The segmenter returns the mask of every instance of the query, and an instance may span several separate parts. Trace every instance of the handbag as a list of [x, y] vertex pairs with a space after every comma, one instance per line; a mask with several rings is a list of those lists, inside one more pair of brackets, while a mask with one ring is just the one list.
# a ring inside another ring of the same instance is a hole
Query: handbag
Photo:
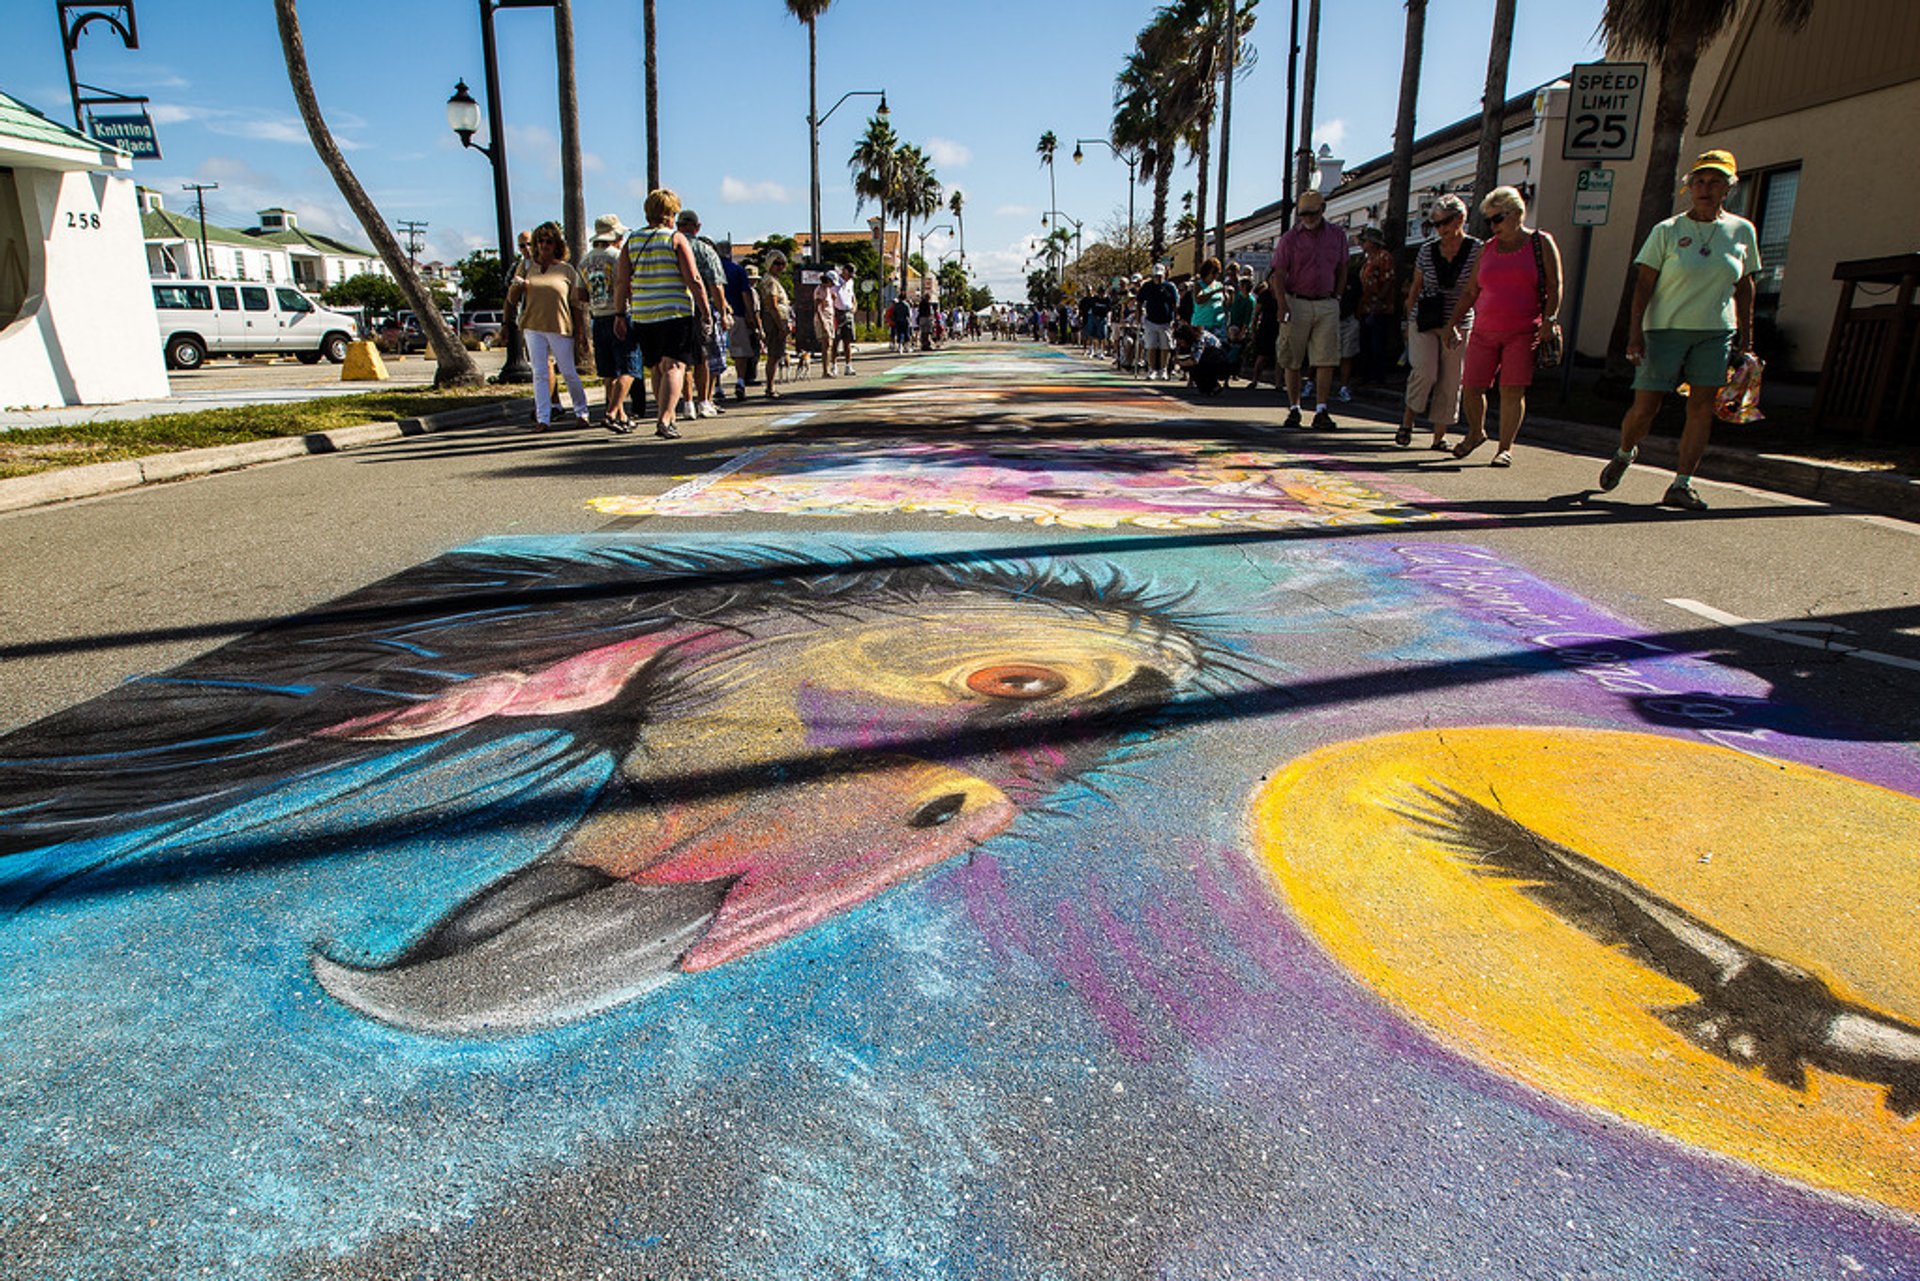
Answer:
[[1423, 293], [1417, 298], [1415, 316], [1417, 329], [1421, 332], [1427, 332], [1441, 328], [1446, 324], [1445, 299], [1443, 295], [1436, 293]]
[[[1535, 348], [1535, 367], [1542, 370], [1557, 368], [1562, 362], [1564, 355], [1563, 337], [1556, 321], [1546, 338], [1540, 341]], [[1536, 291], [1541, 315], [1545, 316], [1544, 256], [1541, 244], [1542, 238], [1546, 233], [1536, 230], [1530, 239], [1536, 268]]]

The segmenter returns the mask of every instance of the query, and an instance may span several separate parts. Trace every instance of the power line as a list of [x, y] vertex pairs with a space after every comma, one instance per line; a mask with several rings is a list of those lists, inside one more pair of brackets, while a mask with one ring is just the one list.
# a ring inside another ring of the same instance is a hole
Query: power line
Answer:
[[395, 224], [407, 237], [407, 248], [410, 266], [417, 270], [417, 255], [424, 242], [424, 233], [430, 223], [425, 221], [403, 220]]

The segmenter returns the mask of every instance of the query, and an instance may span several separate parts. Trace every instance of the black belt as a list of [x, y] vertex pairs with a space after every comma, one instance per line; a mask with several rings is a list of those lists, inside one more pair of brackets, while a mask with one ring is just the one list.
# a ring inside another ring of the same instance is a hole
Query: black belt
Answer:
[[1295, 294], [1288, 295], [1306, 301], [1320, 301], [1333, 299], [1336, 295], [1330, 294], [1317, 295]]

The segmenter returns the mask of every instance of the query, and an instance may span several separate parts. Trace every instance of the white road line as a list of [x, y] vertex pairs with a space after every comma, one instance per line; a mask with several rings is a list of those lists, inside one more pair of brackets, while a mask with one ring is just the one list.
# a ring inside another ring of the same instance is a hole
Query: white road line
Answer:
[[682, 500], [696, 495], [725, 477], [751, 464], [768, 452], [766, 446], [748, 450], [721, 466], [681, 484], [661, 494], [654, 502], [666, 502]]
[[771, 426], [788, 426], [801, 423], [815, 416], [819, 412], [816, 410], [796, 412], [784, 415], [771, 421]]
[[[1739, 633], [1912, 671], [1920, 671], [1920, 661], [1853, 646], [1836, 638], [1845, 629], [1832, 624], [1790, 621], [1772, 625], [1762, 624], [1725, 612], [1691, 599], [1676, 598], [1665, 600], [1667, 604], [1723, 625]], [[1813, 631], [1819, 635], [1805, 635]]]

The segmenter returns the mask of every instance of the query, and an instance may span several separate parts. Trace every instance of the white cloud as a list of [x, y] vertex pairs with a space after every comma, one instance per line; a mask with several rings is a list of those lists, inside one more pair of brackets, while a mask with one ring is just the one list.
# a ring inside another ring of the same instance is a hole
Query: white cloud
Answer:
[[1025, 217], [1032, 216], [1036, 211], [1033, 207], [1017, 204], [1003, 204], [994, 210], [995, 216], [1012, 216]]
[[643, 201], [650, 195], [650, 190], [644, 178], [634, 177], [628, 179], [626, 183], [626, 189], [629, 195], [638, 200]]
[[721, 185], [721, 200], [728, 204], [767, 203], [785, 204], [794, 202], [795, 196], [784, 186], [771, 180], [754, 183], [749, 183], [728, 175], [723, 177]]
[[1333, 149], [1337, 155], [1341, 149], [1347, 133], [1347, 124], [1343, 119], [1334, 118], [1317, 125], [1314, 132], [1315, 145], [1325, 144]]
[[938, 137], [929, 137], [925, 145], [925, 150], [929, 157], [937, 166], [951, 168], [963, 167], [970, 163], [972, 155], [970, 148], [958, 142]]

